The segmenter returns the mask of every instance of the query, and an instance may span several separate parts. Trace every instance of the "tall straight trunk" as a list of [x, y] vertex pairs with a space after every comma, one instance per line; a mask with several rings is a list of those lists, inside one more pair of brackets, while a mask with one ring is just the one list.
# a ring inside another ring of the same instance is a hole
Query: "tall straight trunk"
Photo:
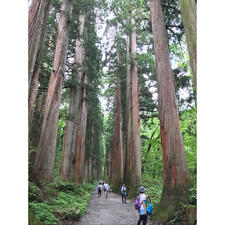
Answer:
[[37, 148], [38, 146], [41, 130], [41, 125], [43, 120], [44, 114], [44, 110], [46, 98], [46, 93], [44, 92], [42, 92], [38, 97], [36, 100], [36, 104], [37, 104], [35, 116], [32, 124], [31, 135], [31, 141], [30, 139], [31, 145], [32, 147]]
[[[36, 50], [36, 55], [34, 63], [30, 76], [31, 77], [29, 90], [28, 97], [28, 118], [29, 124], [28, 122], [29, 130], [29, 137], [30, 139], [31, 132], [32, 122], [34, 106], [35, 101], [36, 97], [37, 87], [39, 75], [40, 66], [40, 62], [42, 57], [42, 47], [44, 39], [45, 32], [46, 30], [47, 22], [49, 14], [50, 6], [50, 1], [47, 1], [43, 8], [44, 12], [43, 23], [42, 21], [41, 28], [40, 41], [39, 45]], [[35, 6], [31, 5], [34, 6], [31, 8], [30, 9], [29, 14], [30, 12], [33, 17], [33, 8]], [[30, 30], [32, 26], [31, 26], [29, 22], [30, 28], [29, 26], [29, 31], [31, 32]], [[30, 32], [28, 37], [31, 38], [30, 36]], [[34, 5], [36, 1], [34, 0]], [[29, 57], [33, 57], [31, 56], [29, 55]], [[31, 19], [30, 16], [29, 19]], [[34, 18], [32, 19], [37, 19], [35, 18]], [[30, 39], [28, 40], [31, 41]]]
[[29, 9], [28, 26], [28, 92], [30, 92], [31, 83], [34, 75], [35, 75], [34, 66], [35, 68], [35, 63], [39, 64], [40, 63], [36, 61], [39, 55], [38, 51], [39, 52], [42, 46], [43, 42], [43, 37], [45, 33], [47, 23], [46, 21], [48, 17], [49, 13], [51, 0], [33, 0], [31, 5]]
[[92, 158], [92, 178], [94, 181], [97, 177], [97, 164], [96, 159]]
[[195, 0], [179, 0], [180, 5], [181, 9], [182, 19], [184, 26], [185, 33], [186, 37], [188, 50], [190, 58], [190, 62], [192, 70], [194, 81], [194, 86], [196, 94], [197, 92], [197, 52], [196, 48], [197, 44], [197, 25], [196, 2]]
[[[34, 68], [34, 76], [32, 77], [31, 86], [29, 91], [28, 102], [28, 117], [29, 139], [31, 138], [32, 121], [33, 119], [34, 104], [35, 102], [37, 89], [39, 73], [40, 68], [39, 64], [36, 64]], [[38, 58], [38, 59], [41, 58], [41, 53], [40, 51]]]
[[105, 161], [104, 172], [104, 176], [108, 178], [112, 177], [111, 176], [111, 150], [109, 150], [108, 153], [109, 154], [105, 156]]
[[121, 88], [120, 69], [120, 56], [118, 52], [117, 55], [117, 66], [118, 70], [117, 77], [117, 89], [116, 108], [116, 116], [114, 130], [114, 134], [112, 146], [112, 162], [111, 166], [112, 170], [112, 182], [118, 187], [120, 186], [123, 181], [123, 141], [122, 136], [123, 138], [122, 131], [122, 116], [121, 97]]
[[74, 59], [75, 65], [73, 79], [73, 83], [70, 89], [69, 115], [66, 124], [65, 134], [64, 136], [62, 160], [61, 164], [60, 175], [63, 179], [68, 180], [72, 180], [73, 178], [73, 170], [75, 158], [75, 149], [76, 137], [75, 133], [77, 124], [76, 121], [76, 114], [78, 106], [78, 98], [82, 97], [78, 95], [77, 90], [78, 92], [78, 87], [76, 87], [76, 82], [80, 84], [83, 76], [83, 69], [84, 71], [83, 63], [85, 55], [84, 48], [83, 44], [84, 40], [83, 36], [84, 32], [85, 15], [84, 14], [80, 14], [79, 19], [79, 35], [77, 39], [76, 38], [75, 54]]
[[[42, 92], [38, 97], [36, 101], [36, 105], [37, 104], [35, 116], [33, 122], [31, 132], [30, 130], [31, 136], [29, 150], [31, 150], [29, 160], [30, 166], [34, 166], [36, 154], [37, 152], [37, 147], [39, 142], [41, 127], [42, 119], [43, 121], [44, 108], [46, 96], [46, 92]], [[31, 167], [29, 170], [33, 170]], [[31, 172], [33, 171], [28, 171]]]
[[[127, 137], [126, 160], [126, 183], [130, 189], [129, 193], [133, 196], [136, 192], [141, 182], [141, 161], [140, 138], [140, 129], [139, 106], [139, 93], [138, 76], [136, 56], [136, 26], [134, 17], [135, 11], [133, 8], [132, 13], [132, 17], [131, 21], [132, 27], [130, 40], [131, 50], [128, 60], [127, 71], [127, 101], [126, 105], [127, 111]], [[129, 58], [131, 58], [132, 63], [129, 66]]]
[[84, 164], [84, 180], [87, 181], [88, 181], [88, 164], [89, 166], [88, 162], [88, 158], [86, 157], [85, 157]]
[[70, 21], [71, 7], [71, 0], [63, 0], [62, 3], [60, 21], [59, 19], [58, 33], [53, 66], [53, 69], [49, 83], [47, 98], [45, 108], [45, 112], [42, 127], [38, 150], [35, 162], [35, 174], [38, 178], [49, 181], [52, 180], [54, 173], [55, 151], [57, 135], [57, 131], [59, 112], [61, 95], [62, 85], [64, 78], [65, 69], [66, 57], [68, 42], [68, 33]]
[[189, 173], [186, 160], [185, 151], [180, 128], [179, 119], [176, 102], [174, 79], [174, 76], [171, 68], [167, 37], [163, 18], [161, 2], [160, 0], [150, 0], [150, 11], [152, 24], [154, 45], [154, 52], [156, 60], [156, 68], [158, 92], [158, 101], [159, 105], [158, 107], [159, 113], [161, 137], [163, 156], [163, 189], [158, 214], [159, 218], [163, 220], [162, 222], [166, 221], [173, 216], [176, 209], [179, 205], [179, 202], [183, 202], [187, 200], [187, 192], [189, 184]]
[[88, 83], [88, 79], [86, 74], [84, 73], [81, 81], [81, 85], [78, 87], [77, 92], [77, 96], [79, 96], [78, 101], [78, 105], [77, 112], [75, 118], [75, 119], [77, 126], [75, 132], [75, 140], [76, 138], [75, 147], [75, 156], [74, 171], [74, 175], [76, 182], [81, 183], [82, 183], [83, 179], [83, 169], [84, 163], [85, 143], [84, 145], [86, 134], [87, 114], [87, 106], [86, 97], [87, 99], [86, 87], [85, 87]]
[[89, 133], [91, 132], [89, 131], [92, 126], [91, 121], [90, 120], [87, 120], [87, 128], [89, 128], [89, 130], [87, 130], [87, 137], [86, 137], [86, 143], [85, 143], [85, 159], [84, 159], [84, 179], [85, 179], [85, 181], [87, 181], [88, 182], [89, 179], [89, 156], [90, 156], [90, 147], [89, 146], [91, 146], [91, 135], [90, 134], [88, 135], [88, 131], [89, 131]]

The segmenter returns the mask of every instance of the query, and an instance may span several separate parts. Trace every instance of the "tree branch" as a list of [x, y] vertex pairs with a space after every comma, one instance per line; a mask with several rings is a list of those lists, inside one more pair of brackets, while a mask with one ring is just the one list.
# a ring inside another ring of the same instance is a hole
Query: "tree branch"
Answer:
[[112, 11], [116, 17], [119, 23], [127, 29], [129, 28], [122, 22], [122, 21], [118, 16], [118, 15], [113, 8]]
[[162, 4], [163, 7], [172, 9], [179, 13], [180, 14], [182, 13], [176, 8], [175, 7], [164, 4]]
[[[150, 142], [148, 147], [146, 155], [149, 153], [152, 145], [152, 141], [153, 137], [156, 132], [158, 127], [159, 127], [159, 123], [158, 125], [154, 131], [153, 132], [150, 138]], [[159, 136], [158, 135], [158, 137], [159, 137]]]

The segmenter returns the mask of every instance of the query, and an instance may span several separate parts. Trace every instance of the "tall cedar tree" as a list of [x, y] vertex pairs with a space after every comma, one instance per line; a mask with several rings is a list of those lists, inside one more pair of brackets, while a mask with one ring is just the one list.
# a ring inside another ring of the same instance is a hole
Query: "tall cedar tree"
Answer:
[[[88, 144], [86, 144], [85, 152], [84, 169], [84, 177], [88, 182], [92, 182], [93, 180], [93, 163], [93, 159], [92, 154], [94, 142], [94, 125], [92, 120], [87, 120], [87, 132], [86, 143], [88, 143]], [[89, 143], [89, 145], [87, 148], [87, 146]], [[90, 149], [87, 149], [88, 147]], [[89, 116], [89, 113], [88, 114]]]
[[[83, 61], [82, 64], [84, 65], [77, 65], [82, 67], [77, 70], [79, 70], [78, 75], [78, 85], [76, 89], [76, 95], [75, 93], [76, 99], [75, 114], [75, 130], [74, 134], [75, 142], [75, 157], [73, 170], [75, 179], [77, 183], [82, 183], [84, 174], [83, 172], [84, 166], [85, 141], [86, 134], [87, 114], [87, 92], [88, 78], [87, 73], [85, 70], [87, 69], [84, 60], [86, 56], [86, 50], [84, 46], [81, 53], [77, 53], [83, 55], [82, 57]], [[86, 15], [83, 12], [81, 15], [81, 23], [84, 23]], [[84, 30], [84, 35], [85, 37], [86, 33]]]
[[66, 122], [66, 127], [64, 136], [62, 160], [61, 164], [60, 175], [63, 179], [68, 180], [73, 179], [73, 170], [75, 153], [76, 135], [76, 130], [79, 122], [77, 116], [80, 109], [80, 99], [83, 97], [80, 91], [80, 87], [75, 83], [81, 84], [84, 74], [84, 69], [83, 65], [85, 55], [84, 42], [84, 33], [85, 15], [82, 13], [80, 13], [79, 18], [79, 34], [76, 40], [75, 52], [74, 57], [74, 72], [72, 84], [70, 90], [70, 94], [69, 113], [68, 118]]
[[42, 52], [42, 47], [45, 33], [47, 24], [47, 21], [49, 13], [51, 0], [33, 0], [31, 5], [29, 9], [28, 28], [28, 84], [28, 97], [29, 95], [28, 104], [28, 108], [29, 112], [28, 116], [29, 124], [28, 122], [29, 128], [29, 136], [30, 138], [31, 131], [31, 127], [33, 112], [34, 104], [36, 96], [37, 86], [38, 79], [39, 75], [40, 64]]
[[34, 173], [37, 178], [42, 179], [47, 181], [51, 181], [53, 177], [54, 173], [55, 152], [57, 135], [58, 121], [60, 104], [62, 85], [64, 79], [65, 71], [65, 65], [66, 57], [68, 42], [68, 32], [70, 24], [71, 4], [71, 0], [63, 0], [61, 8], [61, 15], [59, 21], [57, 40], [54, 58], [53, 69], [49, 83], [44, 115], [41, 132], [39, 144], [37, 153], [35, 161]]
[[[85, 149], [84, 172], [84, 179], [90, 182], [93, 182], [97, 177], [101, 177], [102, 175], [102, 165], [103, 149], [102, 142], [103, 120], [103, 115], [101, 111], [101, 106], [100, 102], [98, 98], [98, 87], [97, 81], [95, 85], [92, 79], [92, 85], [91, 82], [89, 86], [88, 99], [88, 110], [87, 125], [87, 129], [85, 143]], [[90, 62], [94, 63], [94, 59]], [[96, 164], [93, 164], [95, 160]]]
[[115, 186], [120, 186], [123, 181], [123, 154], [124, 156], [123, 149], [123, 144], [122, 123], [122, 116], [121, 95], [121, 88], [120, 67], [120, 58], [119, 49], [117, 49], [117, 81], [116, 102], [116, 113], [115, 117], [114, 134], [112, 146], [112, 152], [111, 154], [112, 158], [111, 163], [111, 169], [112, 173], [111, 174], [111, 181], [113, 182]]
[[194, 81], [195, 92], [197, 93], [197, 53], [196, 49], [197, 39], [197, 27], [196, 22], [197, 24], [196, 5], [196, 1], [194, 0], [179, 0], [181, 9], [183, 24], [184, 24], [184, 28], [187, 41], [188, 50], [190, 58], [190, 62], [192, 70]]
[[159, 206], [158, 215], [162, 222], [167, 221], [172, 217], [180, 202], [184, 202], [187, 201], [187, 192], [190, 181], [184, 146], [181, 133], [175, 95], [175, 82], [170, 63], [170, 58], [166, 33], [165, 26], [163, 19], [161, 0], [149, 0], [152, 25], [153, 32], [154, 50], [156, 64], [156, 68], [158, 92], [158, 100], [159, 106], [158, 106], [160, 122], [161, 139], [163, 155], [163, 188], [161, 200]]
[[141, 162], [140, 139], [140, 129], [139, 106], [139, 93], [138, 76], [136, 56], [136, 28], [134, 16], [135, 14], [135, 9], [132, 9], [131, 26], [132, 24], [130, 39], [127, 46], [128, 50], [127, 51], [127, 98], [126, 102], [127, 112], [127, 133], [126, 154], [125, 176], [126, 184], [130, 190], [130, 195], [134, 195], [137, 189], [141, 182]]

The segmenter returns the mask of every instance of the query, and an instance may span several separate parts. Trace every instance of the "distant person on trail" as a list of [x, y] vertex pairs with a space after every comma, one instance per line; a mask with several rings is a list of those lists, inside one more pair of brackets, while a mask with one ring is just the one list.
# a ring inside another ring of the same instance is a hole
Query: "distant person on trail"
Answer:
[[125, 203], [126, 204], [127, 191], [126, 190], [125, 184], [124, 183], [121, 189], [122, 203]]
[[108, 196], [108, 192], [110, 191], [110, 187], [106, 182], [104, 185], [105, 196], [106, 200]]
[[140, 225], [141, 221], [143, 222], [143, 225], [146, 225], [147, 221], [146, 205], [146, 200], [148, 196], [145, 193], [146, 190], [145, 187], [141, 186], [139, 190], [140, 194], [139, 193], [140, 197], [140, 205], [139, 216], [140, 214], [139, 220], [137, 224], [138, 225]]
[[97, 187], [98, 189], [98, 199], [100, 197], [101, 199], [101, 196], [102, 186], [100, 182], [99, 183]]
[[102, 189], [105, 193], [104, 186], [104, 182], [103, 179], [101, 185], [102, 185]]

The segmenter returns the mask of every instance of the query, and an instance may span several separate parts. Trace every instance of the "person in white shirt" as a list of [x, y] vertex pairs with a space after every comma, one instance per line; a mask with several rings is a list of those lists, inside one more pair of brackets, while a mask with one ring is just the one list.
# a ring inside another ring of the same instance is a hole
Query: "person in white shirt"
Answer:
[[137, 224], [138, 225], [140, 225], [141, 221], [143, 221], [143, 225], [146, 225], [147, 221], [146, 206], [145, 202], [148, 196], [145, 193], [146, 190], [145, 187], [141, 186], [139, 190], [140, 194], [140, 209], [139, 213], [140, 215], [139, 220]]
[[124, 183], [121, 189], [122, 203], [125, 203], [126, 204], [127, 191], [126, 190], [125, 184]]
[[110, 190], [110, 188], [108, 184], [106, 182], [104, 185], [105, 197], [107, 198], [108, 197], [108, 193]]

